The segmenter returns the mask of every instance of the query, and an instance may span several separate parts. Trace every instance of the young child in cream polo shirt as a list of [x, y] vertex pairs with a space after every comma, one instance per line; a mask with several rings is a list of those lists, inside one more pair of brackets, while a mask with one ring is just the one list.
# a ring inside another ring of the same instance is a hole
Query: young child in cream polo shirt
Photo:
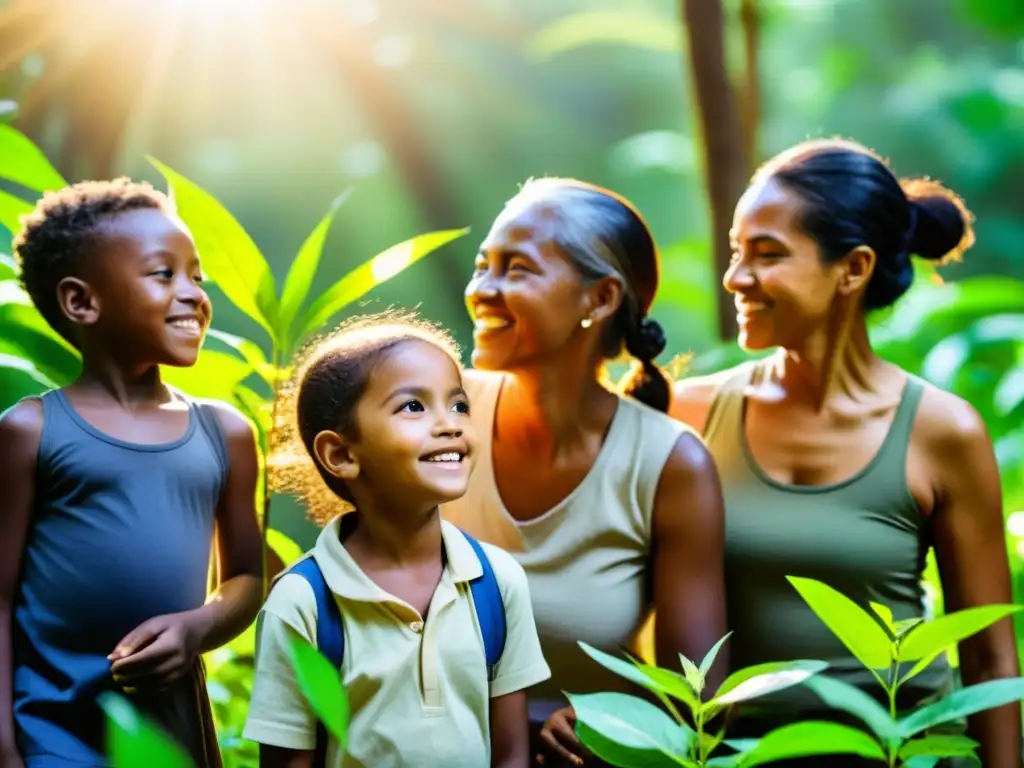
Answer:
[[[408, 315], [384, 315], [350, 321], [303, 355], [289, 396], [294, 410], [294, 437], [314, 461], [305, 463], [306, 479], [296, 476], [315, 517], [329, 520], [310, 555], [278, 579], [259, 617], [255, 680], [245, 736], [261, 744], [260, 766], [367, 768], [484, 768], [491, 766], [526, 768], [530, 763], [525, 689], [551, 676], [537, 637], [525, 574], [512, 557], [500, 549], [477, 542], [439, 518], [438, 504], [461, 497], [467, 487], [473, 444], [457, 349], [445, 333]], [[338, 655], [351, 709], [347, 749], [326, 738], [298, 685], [288, 656], [289, 639], [297, 635], [316, 647], [330, 621], [338, 619], [343, 649], [320, 648], [326, 656]], [[356, 510], [338, 517], [339, 498]]]

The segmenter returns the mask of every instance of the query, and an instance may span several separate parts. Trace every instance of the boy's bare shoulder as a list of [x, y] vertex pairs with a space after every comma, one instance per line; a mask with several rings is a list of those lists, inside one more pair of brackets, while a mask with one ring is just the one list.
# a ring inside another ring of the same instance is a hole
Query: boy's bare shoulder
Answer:
[[23, 399], [0, 414], [0, 441], [6, 442], [11, 441], [21, 444], [38, 444], [42, 432], [43, 422], [43, 408], [42, 401], [36, 397]]

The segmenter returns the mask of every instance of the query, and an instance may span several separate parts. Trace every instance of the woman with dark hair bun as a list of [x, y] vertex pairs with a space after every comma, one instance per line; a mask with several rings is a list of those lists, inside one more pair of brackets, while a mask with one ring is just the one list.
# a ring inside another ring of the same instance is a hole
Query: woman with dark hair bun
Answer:
[[[865, 312], [890, 306], [912, 285], [912, 255], [939, 262], [959, 257], [974, 241], [970, 216], [961, 199], [931, 180], [900, 181], [881, 158], [855, 142], [808, 141], [778, 155], [760, 169], [737, 206], [732, 233], [734, 256], [723, 282], [736, 301], [740, 346], [751, 351], [778, 349], [769, 357], [713, 375], [677, 382], [671, 414], [703, 433], [721, 474], [726, 504], [726, 574], [730, 656], [733, 667], [800, 657], [829, 661], [828, 673], [877, 694], [877, 682], [814, 615], [784, 577], [794, 575], [822, 580], [866, 607], [869, 601], [888, 606], [897, 621], [926, 615], [921, 579], [927, 548], [935, 548], [947, 610], [1012, 601], [998, 470], [987, 429], [973, 406], [877, 357], [869, 340]], [[962, 644], [960, 658], [964, 685], [1019, 674], [1013, 627], [1008, 618]], [[968, 723], [985, 768], [1018, 768], [1021, 764], [1021, 718], [1016, 704], [979, 714]], [[801, 686], [757, 702], [759, 709], [741, 712], [729, 736], [753, 735], [797, 718], [828, 717], [819, 700]], [[914, 706], [953, 683], [943, 656], [901, 689], [900, 708]], [[843, 766], [841, 757], [793, 764]]]
[[[680, 651], [699, 660], [725, 632], [722, 495], [713, 463], [699, 436], [665, 414], [672, 395], [669, 382], [653, 360], [666, 348], [661, 326], [648, 315], [658, 287], [658, 255], [651, 233], [634, 207], [612, 192], [573, 179], [530, 180], [505, 206], [482, 243], [465, 296], [475, 327], [471, 369], [463, 376], [480, 448], [466, 496], [441, 508], [442, 515], [476, 537], [512, 552], [526, 572], [541, 644], [553, 678], [528, 692], [534, 744], [555, 768], [578, 748], [564, 691], [582, 693], [619, 689], [629, 684], [588, 657], [576, 643], [580, 640], [617, 655], [621, 646], [633, 646], [652, 609], [656, 610], [655, 651], [660, 663], [677, 667]], [[621, 393], [602, 378], [604, 363], [625, 353], [634, 359], [634, 372]], [[725, 658], [709, 675], [721, 682]]]

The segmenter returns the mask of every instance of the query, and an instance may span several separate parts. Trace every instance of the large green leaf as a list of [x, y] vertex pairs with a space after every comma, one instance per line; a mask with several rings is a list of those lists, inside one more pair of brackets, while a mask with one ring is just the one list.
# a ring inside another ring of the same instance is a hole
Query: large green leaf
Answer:
[[935, 734], [905, 743], [899, 750], [899, 757], [905, 761], [915, 757], [965, 757], [974, 755], [979, 743], [965, 736], [954, 734]]
[[207, 335], [225, 344], [239, 353], [250, 366], [269, 386], [273, 387], [276, 373], [272, 364], [268, 362], [263, 351], [256, 342], [239, 336], [215, 329], [210, 328]]
[[822, 721], [805, 721], [784, 726], [768, 733], [761, 739], [756, 747], [746, 754], [740, 762], [740, 767], [745, 768], [788, 759], [820, 755], [855, 755], [870, 759], [885, 760], [886, 756], [880, 745], [869, 736], [861, 731], [839, 724]]
[[290, 658], [300, 688], [316, 714], [331, 735], [342, 745], [347, 747], [348, 726], [350, 709], [347, 694], [341, 680], [339, 671], [321, 654], [305, 641], [296, 635], [291, 640], [289, 648]]
[[21, 356], [4, 353], [0, 353], [0, 368], [6, 369], [19, 372], [30, 378], [44, 388], [49, 389], [57, 387], [58, 384], [45, 375], [31, 360]]
[[944, 615], [918, 625], [901, 640], [897, 658], [901, 663], [914, 661], [933, 656], [1012, 614], [1024, 610], [1024, 605], [986, 605], [967, 609]]
[[688, 683], [678, 673], [641, 663], [630, 663], [595, 648], [580, 640], [578, 644], [585, 653], [607, 669], [636, 684], [659, 695], [667, 695], [679, 699], [692, 708], [698, 700]]
[[9, 280], [17, 278], [17, 266], [12, 256], [0, 253], [0, 280]]
[[231, 402], [234, 396], [235, 389], [250, 373], [250, 367], [246, 362], [226, 353], [203, 349], [200, 353], [195, 365], [187, 367], [161, 366], [161, 374], [164, 381], [194, 397], [215, 399]]
[[849, 650], [857, 658], [871, 670], [888, 669], [891, 663], [891, 641], [879, 622], [844, 595], [826, 584], [813, 579], [789, 576], [788, 579], [818, 617]]
[[689, 728], [672, 720], [665, 712], [649, 702], [636, 697], [620, 693], [607, 692], [581, 695], [566, 694], [578, 720], [604, 737], [608, 744], [598, 746], [608, 748], [614, 743], [615, 753], [604, 758], [616, 765], [628, 768], [632, 754], [639, 751], [654, 755], [660, 753], [669, 757], [687, 759], [695, 734]]
[[468, 233], [468, 228], [425, 233], [393, 246], [387, 249], [354, 269], [319, 296], [307, 310], [298, 326], [300, 330], [293, 338], [293, 342], [298, 344], [311, 334], [320, 331], [333, 316], [346, 306], [364, 296], [372, 289], [395, 276], [420, 259], [446, 244]]
[[842, 711], [854, 716], [864, 722], [881, 741], [888, 745], [896, 745], [901, 739], [897, 724], [883, 706], [861, 689], [839, 680], [825, 675], [818, 675], [806, 681], [805, 685], [817, 695], [831, 709]]
[[288, 272], [283, 288], [280, 306], [279, 325], [282, 344], [286, 351], [291, 352], [291, 341], [295, 330], [293, 326], [304, 302], [308, 296], [311, 285], [320, 262], [323, 246], [336, 213], [351, 193], [351, 187], [336, 198], [323, 218], [302, 245]]
[[620, 745], [591, 728], [579, 720], [575, 729], [577, 737], [588, 750], [605, 763], [622, 768], [680, 768], [700, 768], [697, 764], [691, 761], [667, 756], [661, 751], [649, 749], [634, 749]]
[[826, 662], [815, 660], [794, 660], [785, 662], [769, 662], [750, 666], [731, 673], [719, 688], [713, 701], [722, 706], [784, 689], [800, 683], [829, 666]]
[[674, 20], [639, 11], [603, 11], [583, 12], [562, 16], [547, 26], [537, 31], [528, 42], [528, 52], [535, 57], [546, 59], [585, 46], [597, 44], [624, 44], [664, 52], [679, 52], [683, 44], [681, 28]]
[[0, 124], [0, 177], [8, 179], [28, 188], [41, 192], [60, 189], [68, 184], [50, 163], [40, 149], [25, 135], [8, 124]]
[[70, 383], [80, 372], [80, 357], [78, 352], [52, 329], [34, 307], [28, 295], [16, 280], [0, 280], [0, 352], [30, 360], [33, 367], [45, 375], [46, 379], [60, 386]]
[[177, 211], [193, 235], [204, 271], [232, 303], [266, 329], [275, 341], [278, 310], [275, 280], [268, 264], [248, 234], [229, 212], [210, 194], [188, 179], [155, 159], [149, 158], [151, 162], [167, 179]]
[[912, 713], [900, 721], [898, 725], [902, 738], [909, 738], [928, 729], [938, 725], [969, 716], [981, 711], [1024, 700], [1024, 678], [1019, 677], [989, 681], [957, 690], [945, 697]]
[[100, 695], [98, 700], [107, 717], [107, 731], [108, 753], [114, 768], [137, 768], [142, 765], [148, 768], [192, 768], [194, 764], [185, 751], [155, 725], [140, 715], [126, 698], [118, 694], [108, 692]]
[[[20, 217], [33, 209], [33, 205], [0, 189], [0, 224], [9, 231], [12, 235], [17, 233], [21, 227]], [[0, 163], [0, 169], [4, 166]]]

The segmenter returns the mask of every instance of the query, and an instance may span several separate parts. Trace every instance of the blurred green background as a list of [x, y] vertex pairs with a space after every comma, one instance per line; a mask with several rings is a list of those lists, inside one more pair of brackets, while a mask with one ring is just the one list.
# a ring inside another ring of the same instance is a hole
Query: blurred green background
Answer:
[[[154, 156], [213, 194], [245, 226], [281, 281], [296, 251], [339, 193], [352, 188], [330, 231], [313, 289], [316, 293], [380, 250], [425, 231], [471, 227], [470, 233], [423, 259], [346, 309], [348, 314], [396, 305], [417, 307], [470, 344], [470, 327], [461, 299], [477, 245], [502, 205], [530, 175], [571, 175], [611, 187], [634, 201], [648, 220], [662, 249], [664, 278], [654, 311], [670, 336], [665, 361], [692, 351], [691, 371], [712, 371], [741, 357], [716, 318], [719, 276], [713, 253], [725, 234], [711, 214], [710, 198], [728, 218], [738, 185], [759, 161], [804, 137], [850, 136], [888, 156], [901, 176], [931, 175], [960, 193], [977, 216], [978, 242], [963, 264], [921, 271], [916, 285], [896, 310], [871, 319], [881, 354], [974, 403], [991, 429], [1003, 475], [1008, 538], [1018, 601], [1024, 589], [1024, 363], [1024, 64], [1024, 4], [1019, 0], [653, 0], [263, 0], [0, 0], [0, 115], [36, 142], [67, 180], [128, 175], [167, 187], [145, 156]], [[251, 661], [237, 644], [235, 656], [214, 658], [213, 684], [231, 764], [251, 765], [252, 749], [236, 740]], [[274, 500], [273, 526], [306, 547], [316, 534], [297, 505], [283, 496]], [[259, 339], [257, 326], [212, 288], [217, 329]], [[0, 374], [0, 409], [41, 385], [9, 365]], [[733, 89], [696, 87], [700, 77], [714, 86], [714, 44], [725, 44], [724, 64]], [[0, 230], [0, 252], [10, 253], [8, 235]], [[0, 189], [31, 198], [2, 181]], [[712, 23], [720, 7], [725, 27]]]

